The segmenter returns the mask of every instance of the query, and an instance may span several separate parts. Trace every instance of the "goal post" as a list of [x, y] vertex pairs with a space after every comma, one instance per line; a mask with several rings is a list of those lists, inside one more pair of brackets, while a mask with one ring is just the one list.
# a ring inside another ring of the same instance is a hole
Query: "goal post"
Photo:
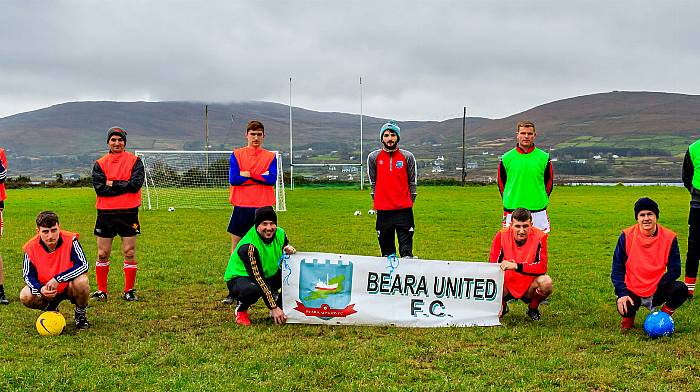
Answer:
[[[229, 197], [229, 164], [232, 151], [200, 151], [136, 150], [135, 155], [142, 159], [145, 171], [145, 180], [142, 192], [142, 206], [147, 209], [186, 208], [212, 209], [217, 208], [230, 208]], [[281, 154], [277, 151], [272, 151], [276, 154], [277, 168], [277, 180], [275, 186], [276, 203], [275, 207], [277, 211], [286, 211], [286, 204], [282, 158]]]

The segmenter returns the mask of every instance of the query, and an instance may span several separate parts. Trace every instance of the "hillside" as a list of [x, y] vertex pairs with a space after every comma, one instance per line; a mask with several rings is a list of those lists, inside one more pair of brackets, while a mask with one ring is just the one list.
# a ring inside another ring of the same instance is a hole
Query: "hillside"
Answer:
[[[688, 143], [700, 135], [700, 96], [649, 92], [612, 92], [575, 97], [544, 104], [502, 119], [469, 118], [467, 124], [467, 153], [472, 173], [486, 176], [495, 164], [498, 156], [513, 145], [514, 124], [521, 119], [530, 119], [537, 124], [539, 146], [564, 153], [563, 158], [591, 159], [597, 154], [614, 166], [614, 155], [634, 157], [657, 155], [672, 163], [678, 160]], [[86, 172], [94, 159], [105, 151], [105, 130], [115, 124], [129, 129], [129, 149], [204, 149], [204, 104], [195, 102], [70, 102], [0, 119], [0, 139], [13, 163], [13, 173], [50, 177], [55, 172]], [[351, 159], [358, 161], [360, 115], [342, 113], [322, 112], [293, 108], [295, 162], [347, 162]], [[244, 144], [243, 130], [248, 119], [260, 119], [266, 126], [266, 147], [289, 152], [289, 108], [285, 105], [267, 102], [237, 102], [209, 105], [209, 148], [227, 150]], [[457, 175], [456, 166], [461, 164], [462, 118], [439, 121], [422, 121], [400, 122], [402, 129], [402, 145], [414, 151], [429, 175]], [[386, 119], [364, 116], [364, 154], [377, 147], [379, 127]], [[611, 165], [602, 173], [599, 166], [597, 175], [616, 175]], [[441, 155], [445, 161], [431, 162]], [[616, 176], [628, 176], [627, 171]]]

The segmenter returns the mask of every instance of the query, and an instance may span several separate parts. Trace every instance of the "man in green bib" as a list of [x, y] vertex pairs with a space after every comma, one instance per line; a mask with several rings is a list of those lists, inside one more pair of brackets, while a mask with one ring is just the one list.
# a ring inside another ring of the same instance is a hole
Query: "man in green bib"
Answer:
[[694, 292], [700, 257], [700, 173], [696, 175], [696, 172], [700, 171], [700, 139], [691, 144], [685, 154], [682, 172], [682, 178], [684, 185], [688, 190], [691, 196], [688, 222], [689, 230], [687, 252], [685, 270], [685, 280], [690, 296], [694, 296]]
[[503, 155], [498, 168], [498, 183], [504, 206], [503, 227], [506, 228], [510, 226], [512, 212], [518, 208], [524, 208], [532, 212], [533, 225], [548, 234], [550, 230], [550, 224], [546, 209], [549, 202], [549, 197], [553, 188], [553, 170], [549, 154], [536, 147], [534, 143], [536, 136], [535, 124], [529, 121], [522, 121], [517, 124], [516, 131], [517, 146]]
[[249, 307], [262, 298], [265, 304], [270, 310], [270, 315], [276, 324], [284, 324], [287, 318], [281, 307], [281, 299], [279, 294], [282, 284], [281, 273], [279, 262], [285, 253], [290, 255], [297, 252], [290, 244], [283, 229], [277, 227], [277, 217], [273, 207], [262, 207], [255, 210], [254, 226], [241, 238], [229, 260], [224, 276], [231, 297], [237, 300], [235, 315], [237, 324], [247, 326], [251, 324], [248, 311]]

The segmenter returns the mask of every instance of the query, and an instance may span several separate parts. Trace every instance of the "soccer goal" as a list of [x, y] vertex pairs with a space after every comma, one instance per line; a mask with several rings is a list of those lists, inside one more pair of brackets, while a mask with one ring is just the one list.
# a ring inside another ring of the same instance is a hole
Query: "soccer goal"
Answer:
[[[138, 150], [134, 152], [142, 160], [145, 170], [145, 182], [142, 192], [142, 204], [146, 209], [193, 208], [207, 209], [220, 208], [230, 208], [229, 199], [229, 166], [231, 151], [173, 151], [151, 150]], [[277, 211], [286, 211], [285, 191], [282, 166], [282, 158], [280, 152], [274, 151], [277, 158], [277, 181], [275, 186], [276, 202], [275, 207]]]

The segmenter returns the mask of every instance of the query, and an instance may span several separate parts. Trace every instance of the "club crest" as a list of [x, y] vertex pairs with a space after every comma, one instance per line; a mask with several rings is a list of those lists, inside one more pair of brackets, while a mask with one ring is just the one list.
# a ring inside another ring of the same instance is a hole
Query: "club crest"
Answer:
[[299, 292], [299, 298], [294, 309], [308, 316], [317, 317], [326, 320], [336, 317], [345, 317], [357, 312], [351, 303], [353, 267], [352, 262], [340, 260], [335, 261], [327, 260], [309, 260], [303, 259], [300, 265]]

